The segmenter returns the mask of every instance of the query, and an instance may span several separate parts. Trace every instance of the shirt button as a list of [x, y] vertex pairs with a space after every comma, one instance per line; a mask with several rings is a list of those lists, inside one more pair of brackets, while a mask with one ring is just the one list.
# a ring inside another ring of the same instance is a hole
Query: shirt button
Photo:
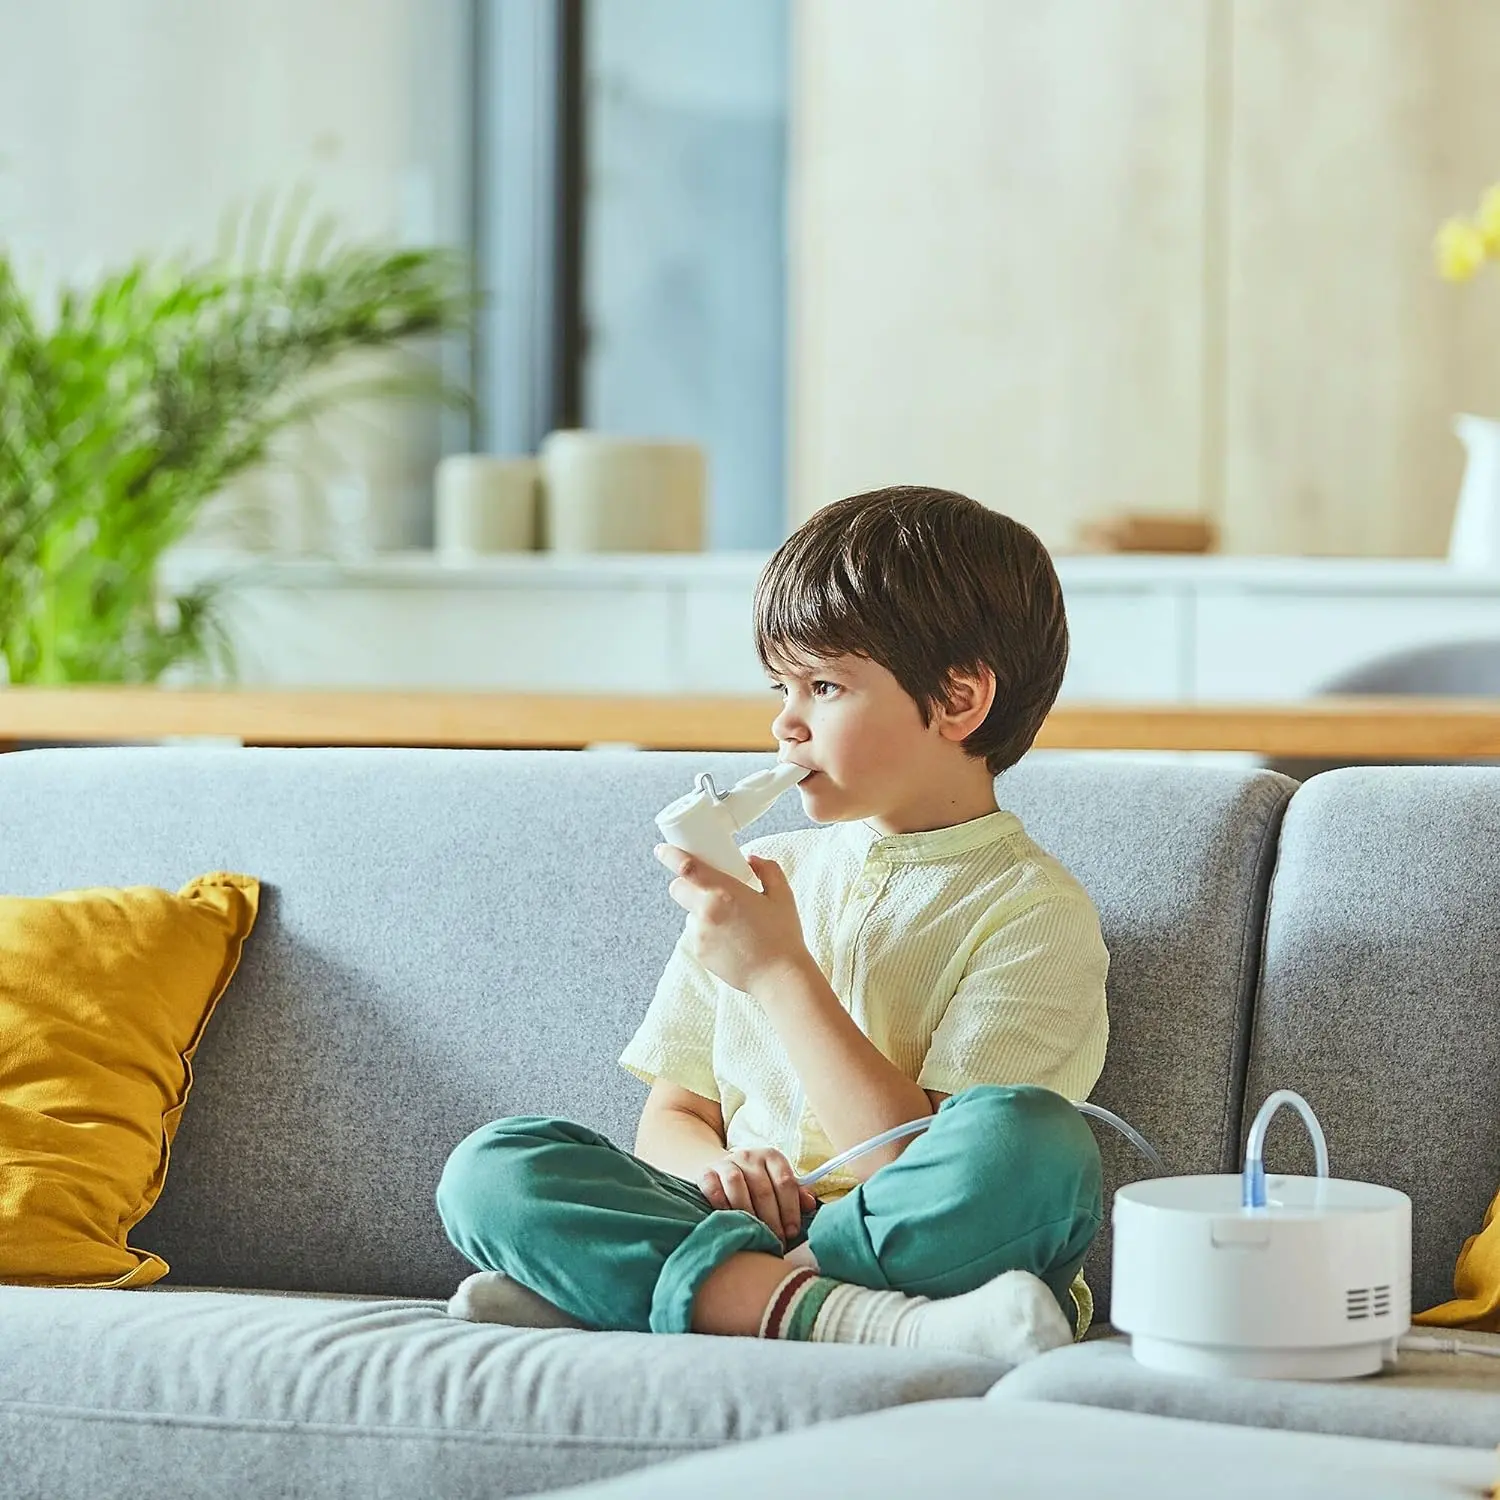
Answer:
[[874, 882], [862, 879], [853, 886], [853, 894], [860, 899], [872, 895], [875, 889]]

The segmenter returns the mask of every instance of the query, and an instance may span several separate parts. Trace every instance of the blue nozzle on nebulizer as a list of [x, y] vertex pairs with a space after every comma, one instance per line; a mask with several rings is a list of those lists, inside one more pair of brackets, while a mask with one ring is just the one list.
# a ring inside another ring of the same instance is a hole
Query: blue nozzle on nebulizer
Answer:
[[1264, 1142], [1271, 1119], [1282, 1107], [1291, 1107], [1299, 1113], [1314, 1147], [1317, 1178], [1328, 1179], [1329, 1163], [1325, 1136], [1312, 1108], [1301, 1095], [1292, 1090], [1282, 1089], [1269, 1095], [1254, 1119], [1247, 1138], [1246, 1153], [1242, 1176], [1242, 1206], [1247, 1209], [1263, 1209], [1267, 1207], [1266, 1184], [1264, 1165]]

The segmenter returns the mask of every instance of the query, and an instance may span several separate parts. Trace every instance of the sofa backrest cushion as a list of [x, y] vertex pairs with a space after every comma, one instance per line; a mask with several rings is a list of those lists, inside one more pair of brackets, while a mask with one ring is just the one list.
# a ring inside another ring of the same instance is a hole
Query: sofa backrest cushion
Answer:
[[[1104, 755], [1046, 757], [1033, 754], [999, 779], [1000, 802], [1018, 813], [1031, 836], [1079, 877], [1099, 911], [1109, 957], [1110, 1040], [1103, 1075], [1090, 1098], [1134, 1125], [1161, 1154], [1171, 1175], [1229, 1170], [1237, 1147], [1245, 1063], [1267, 893], [1280, 821], [1296, 783], [1273, 773], [1210, 762], [1162, 762]], [[1094, 1121], [1105, 1169], [1106, 1205], [1120, 1184], [1153, 1174], [1136, 1150], [1110, 1127]], [[1108, 1313], [1112, 1233], [1107, 1221], [1084, 1267], [1101, 1321]]]
[[[263, 881], [260, 922], [196, 1059], [196, 1082], [149, 1235], [179, 1284], [444, 1296], [468, 1268], [444, 1240], [432, 1199], [445, 1156], [467, 1132], [497, 1115], [540, 1114], [574, 1117], [629, 1147], [645, 1090], [615, 1062], [645, 1008], [683, 920], [652, 853], [655, 813], [707, 768], [726, 786], [766, 757], [697, 754], [155, 749], [32, 752], [0, 757], [0, 891], [37, 894], [88, 884], [156, 883], [172, 888], [202, 868], [242, 869]], [[1146, 1131], [1175, 1171], [1219, 1169], [1237, 1136], [1246, 1021], [1271, 847], [1289, 784], [1262, 772], [1037, 756], [1001, 779], [1001, 800], [1082, 879], [1100, 909], [1111, 958], [1112, 1043], [1098, 1098]], [[1112, 1180], [1140, 1174], [1128, 1147], [1101, 1133]], [[785, 797], [755, 833], [802, 824], [797, 797]], [[1088, 1266], [1096, 1291], [1107, 1289], [1107, 1242]]]
[[[1413, 1198], [1413, 1307], [1420, 1310], [1450, 1297], [1454, 1265], [1465, 1237], [1477, 1232], [1500, 1175], [1500, 768], [1383, 767], [1339, 770], [1314, 778], [1298, 791], [1287, 812], [1272, 890], [1247, 1092], [1246, 1127], [1269, 1092], [1288, 1087], [1306, 1096], [1325, 1131], [1333, 1176], [1386, 1183]], [[1283, 1110], [1265, 1143], [1267, 1172], [1311, 1172], [1312, 1156], [1300, 1120]]]

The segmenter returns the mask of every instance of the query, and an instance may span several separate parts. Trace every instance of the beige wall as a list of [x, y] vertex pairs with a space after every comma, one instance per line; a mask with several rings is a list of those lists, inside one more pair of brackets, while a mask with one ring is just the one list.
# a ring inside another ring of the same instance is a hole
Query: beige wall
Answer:
[[913, 478], [962, 487], [1028, 521], [1054, 547], [1068, 546], [1081, 519], [1119, 509], [1204, 510], [1222, 522], [1226, 551], [1392, 555], [1442, 552], [1463, 460], [1448, 419], [1459, 408], [1500, 415], [1500, 297], [1494, 284], [1449, 288], [1433, 276], [1428, 245], [1436, 223], [1500, 173], [1500, 7], [1477, 0], [949, 0], [802, 0], [795, 9], [792, 176], [791, 490], [793, 518], [858, 487]]
[[1483, 185], [1500, 177], [1500, 5], [1478, 0], [1239, 0], [1233, 10], [1233, 111], [1225, 162], [1228, 226], [1223, 519], [1234, 550], [1431, 556], [1444, 553], [1464, 460], [1450, 417], [1465, 408], [1500, 418], [1500, 285], [1492, 276], [1462, 288], [1443, 283], [1432, 271], [1432, 231], [1448, 213], [1471, 206]]

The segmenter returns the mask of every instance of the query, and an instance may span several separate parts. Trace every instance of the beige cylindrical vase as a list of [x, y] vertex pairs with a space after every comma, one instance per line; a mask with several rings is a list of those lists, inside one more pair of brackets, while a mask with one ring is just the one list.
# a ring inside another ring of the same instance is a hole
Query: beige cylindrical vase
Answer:
[[562, 553], [701, 551], [704, 545], [707, 474], [705, 451], [693, 443], [637, 440], [582, 430], [551, 432], [541, 446], [545, 546]]
[[444, 557], [458, 558], [485, 553], [535, 550], [538, 544], [540, 468], [536, 460], [481, 454], [457, 454], [443, 458], [437, 468], [435, 482], [435, 550]]

